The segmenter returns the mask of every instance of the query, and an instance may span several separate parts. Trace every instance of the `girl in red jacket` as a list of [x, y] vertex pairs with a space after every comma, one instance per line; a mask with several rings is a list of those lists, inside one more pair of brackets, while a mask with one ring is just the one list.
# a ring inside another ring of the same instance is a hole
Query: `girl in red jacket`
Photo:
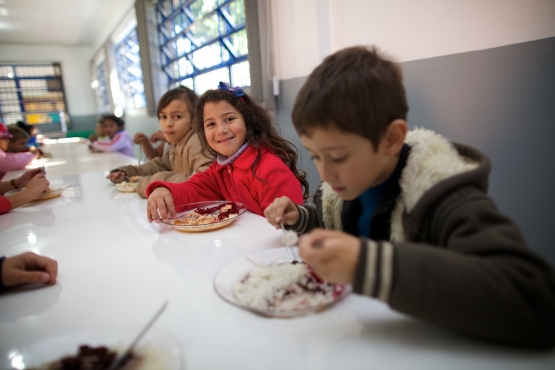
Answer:
[[186, 182], [177, 184], [157, 181], [150, 184], [145, 191], [148, 197], [147, 216], [149, 220], [159, 222], [176, 216], [175, 208], [190, 203], [211, 200], [225, 200], [241, 202], [246, 205], [249, 211], [263, 216], [264, 209], [276, 198], [283, 196], [290, 197], [296, 204], [301, 204], [308, 195], [308, 185], [304, 171], [297, 169], [297, 151], [293, 144], [280, 137], [272, 123], [270, 114], [246, 95], [240, 87], [232, 88], [226, 83], [220, 82], [218, 89], [207, 91], [199, 100], [195, 108], [195, 129], [199, 134], [204, 152], [211, 154], [218, 159], [204, 172], [197, 173]]

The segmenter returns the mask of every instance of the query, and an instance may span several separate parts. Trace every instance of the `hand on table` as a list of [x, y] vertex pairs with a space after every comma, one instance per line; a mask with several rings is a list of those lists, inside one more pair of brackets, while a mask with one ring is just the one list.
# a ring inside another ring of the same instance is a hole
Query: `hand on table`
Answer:
[[110, 173], [107, 177], [111, 182], [116, 183], [120, 183], [124, 181], [124, 177], [126, 176], [125, 172], [121, 171], [117, 170], [119, 171], [114, 171]]
[[299, 217], [298, 209], [295, 204], [288, 197], [284, 196], [283, 197], [277, 198], [265, 209], [264, 214], [267, 219], [267, 221], [277, 229], [281, 228], [280, 227], [280, 222], [282, 222], [286, 225], [294, 225], [298, 221]]
[[91, 143], [99, 139], [98, 138], [95, 134], [90, 134], [89, 139], [89, 140]]
[[152, 192], [148, 198], [147, 207], [147, 217], [150, 222], [154, 221], [158, 223], [162, 220], [166, 220], [176, 216], [172, 193], [167, 188], [163, 187], [158, 187]]
[[5, 287], [8, 287], [24, 283], [42, 283], [52, 285], [56, 283], [56, 280], [58, 268], [56, 261], [47, 257], [44, 257], [31, 252], [27, 252], [16, 256], [5, 259], [2, 264], [2, 282]]
[[316, 229], [311, 232], [300, 237], [298, 246], [300, 255], [303, 259], [315, 272], [319, 276], [326, 281], [332, 283], [351, 284], [354, 282], [355, 272], [360, 252], [360, 239], [340, 231], [333, 231], [321, 229]]
[[144, 134], [140, 132], [138, 132], [134, 135], [133, 140], [133, 141], [135, 144], [139, 144], [143, 141], [148, 141], [148, 137]]

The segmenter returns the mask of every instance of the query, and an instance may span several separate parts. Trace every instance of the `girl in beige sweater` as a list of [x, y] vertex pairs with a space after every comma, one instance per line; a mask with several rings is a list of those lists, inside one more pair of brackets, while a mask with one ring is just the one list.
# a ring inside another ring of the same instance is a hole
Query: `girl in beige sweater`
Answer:
[[198, 98], [194, 92], [186, 87], [181, 86], [165, 93], [160, 99], [157, 111], [161, 129], [167, 141], [171, 144], [170, 149], [161, 156], [139, 166], [123, 166], [113, 170], [108, 177], [115, 184], [123, 181], [125, 176], [143, 176], [137, 186], [137, 192], [141, 197], [145, 197], [145, 189], [152, 182], [158, 180], [166, 182], [179, 183], [186, 181], [195, 173], [203, 171], [209, 167], [215, 158], [204, 155], [201, 151], [201, 146], [198, 136], [192, 131], [192, 113], [195, 102]]

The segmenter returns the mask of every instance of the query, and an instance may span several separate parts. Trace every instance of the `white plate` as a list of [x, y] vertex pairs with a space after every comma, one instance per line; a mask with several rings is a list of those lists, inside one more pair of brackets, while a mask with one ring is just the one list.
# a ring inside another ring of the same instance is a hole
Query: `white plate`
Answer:
[[[87, 345], [95, 347], [102, 346], [124, 350], [138, 334], [141, 328], [134, 326], [112, 326], [73, 332], [66, 334], [54, 336], [47, 339], [26, 345], [20, 348], [13, 348], [3, 355], [0, 364], [0, 369], [25, 369], [37, 367], [62, 358], [69, 355], [76, 355], [80, 345]], [[140, 367], [141, 370], [159, 369], [180, 370], [184, 367], [183, 353], [179, 345], [171, 336], [160, 330], [153, 328], [145, 336], [136, 347], [136, 352], [147, 351], [150, 361], [155, 361], [156, 366], [152, 363], [147, 362]]]
[[[61, 183], [57, 184], [51, 184], [49, 189], [51, 190], [47, 193], [43, 193], [42, 195], [32, 201], [34, 201], [45, 200], [55, 198], [61, 196], [64, 190], [68, 188], [71, 184], [64, 183]], [[21, 188], [23, 189], [18, 189], [7, 192], [5, 195], [15, 194], [20, 192], [24, 190], [26, 188]]]
[[[294, 317], [319, 312], [332, 305], [340, 301], [350, 293], [352, 289], [351, 285], [346, 285], [342, 294], [330, 302], [321, 305], [295, 310], [281, 311], [256, 309], [251, 307], [246, 306], [238, 301], [233, 294], [233, 286], [255, 267], [255, 264], [268, 265], [277, 262], [283, 262], [287, 257], [286, 248], [272, 248], [264, 251], [253, 253], [241, 258], [235, 260], [225, 266], [218, 271], [214, 278], [214, 288], [218, 295], [226, 301], [241, 308], [263, 316], [276, 317]], [[298, 256], [298, 250], [294, 247], [296, 256]]]
[[137, 184], [139, 183], [135, 182], [130, 182], [128, 183], [121, 183], [115, 184], [116, 189], [121, 192], [136, 192]]

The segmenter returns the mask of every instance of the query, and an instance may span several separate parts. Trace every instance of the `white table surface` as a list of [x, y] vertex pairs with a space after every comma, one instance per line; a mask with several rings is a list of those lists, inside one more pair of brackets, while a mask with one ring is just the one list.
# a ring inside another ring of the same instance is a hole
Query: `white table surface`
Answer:
[[[228, 304], [218, 297], [212, 286], [213, 277], [222, 266], [249, 253], [281, 246], [280, 232], [275, 230], [261, 217], [248, 212], [227, 228], [206, 233], [181, 233], [165, 225], [148, 224], [144, 211], [146, 203], [135, 194], [120, 193], [106, 181], [104, 171], [99, 168], [94, 172], [81, 171], [83, 163], [92, 163], [74, 158], [66, 161], [80, 167], [72, 169], [68, 164], [58, 166], [65, 173], [58, 178], [53, 177], [55, 165], [48, 169], [50, 179], [72, 184], [60, 198], [32, 203], [0, 216], [0, 255], [12, 256], [29, 250], [56, 259], [59, 264], [58, 283], [54, 286], [30, 289], [26, 287], [11, 290], [0, 295], [0, 369], [9, 368], [9, 360], [33, 343], [48, 341], [52, 337], [103, 327], [133, 326], [140, 328], [166, 300], [169, 307], [156, 323], [155, 328], [168, 334], [178, 342], [183, 352], [184, 368], [189, 370], [224, 369], [307, 369], [555, 369], [555, 351], [537, 352], [498, 346], [474, 340], [432, 326], [397, 313], [378, 301], [353, 295], [320, 314], [291, 319], [271, 319], [258, 316]], [[108, 162], [104, 170], [115, 167]]]

